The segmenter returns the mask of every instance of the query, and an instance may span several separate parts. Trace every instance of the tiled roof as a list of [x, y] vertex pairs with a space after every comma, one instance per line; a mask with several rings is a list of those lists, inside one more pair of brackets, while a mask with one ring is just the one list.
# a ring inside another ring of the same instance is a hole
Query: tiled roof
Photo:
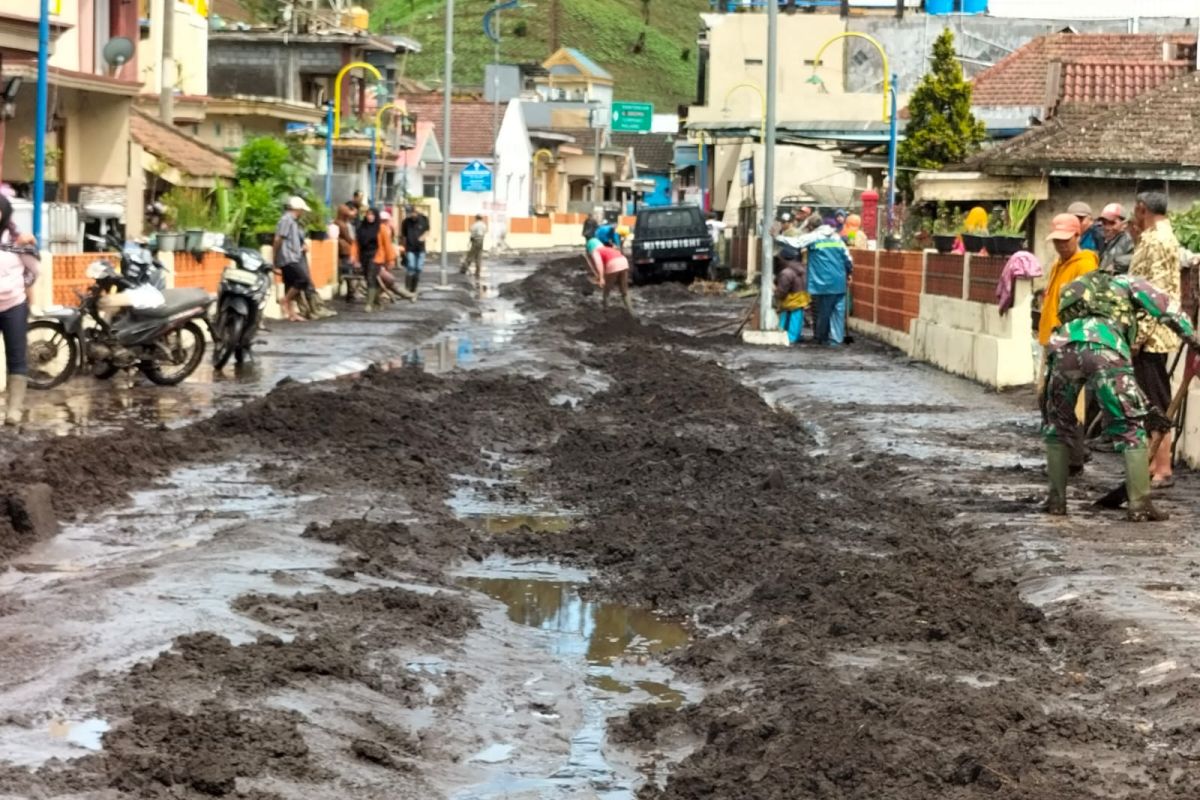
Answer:
[[142, 148], [170, 166], [189, 176], [201, 178], [234, 178], [234, 162], [228, 155], [169, 125], [134, 107], [130, 116], [130, 132], [132, 137]]
[[633, 147], [636, 162], [651, 173], [668, 173], [674, 160], [675, 136], [661, 133], [612, 133], [612, 143], [614, 147], [625, 148]]
[[1062, 64], [1060, 103], [1119, 103], [1128, 101], [1193, 69], [1193, 65], [1187, 62], [1128, 62], [1097, 61]]
[[[976, 76], [973, 81], [973, 105], [980, 106], [1046, 107], [1054, 105], [1053, 98], [1047, 98], [1047, 83], [1051, 65], [1056, 62], [1064, 64], [1064, 73], [1073, 73], [1073, 80], [1087, 82], [1083, 75], [1096, 75], [1097, 69], [1110, 68], [1110, 79], [1122, 86], [1122, 94], [1127, 100], [1136, 87], [1151, 88], [1179, 72], [1163, 69], [1147, 69], [1146, 65], [1154, 63], [1180, 68], [1189, 63], [1173, 52], [1179, 44], [1189, 48], [1195, 44], [1195, 34], [1101, 34], [1057, 33], [1036, 38]], [[1087, 70], [1069, 68], [1075, 64], [1092, 64]], [[1082, 100], [1094, 100], [1084, 90]], [[1131, 65], [1117, 70], [1114, 65]]]
[[1157, 169], [1195, 171], [1200, 168], [1200, 138], [1195, 136], [1195, 125], [1200, 116], [1200, 73], [1191, 72], [1124, 103], [1112, 106], [1094, 105], [1065, 105], [1058, 115], [1043, 125], [974, 157], [967, 164], [985, 169], [1003, 167], [1017, 171], [1041, 174], [1068, 167], [1117, 170], [1150, 167]]
[[[456, 100], [452, 102], [451, 147], [450, 159], [475, 158], [491, 158], [494, 150], [493, 121], [499, 126], [503, 121], [507, 105], [503, 102], [499, 104], [497, 116], [493, 103], [479, 100]], [[408, 111], [417, 116], [418, 121], [428, 121], [434, 123], [434, 134], [440, 144], [442, 139], [443, 105], [439, 94], [427, 95], [409, 95], [404, 98]]]

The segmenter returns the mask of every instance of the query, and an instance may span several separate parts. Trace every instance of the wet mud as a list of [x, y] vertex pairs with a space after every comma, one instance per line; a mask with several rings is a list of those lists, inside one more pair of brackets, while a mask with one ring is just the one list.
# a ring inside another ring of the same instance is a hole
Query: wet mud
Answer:
[[[250, 461], [254, 479], [289, 501], [252, 522], [324, 555], [305, 566], [272, 568], [222, 603], [233, 624], [196, 630], [79, 675], [59, 708], [13, 714], [5, 725], [36, 727], [51, 719], [99, 720], [97, 750], [0, 768], [0, 797], [478, 798], [588, 796], [668, 799], [821, 797], [881, 800], [1000, 797], [1023, 800], [1200, 797], [1193, 720], [1200, 701], [1185, 665], [1161, 657], [1159, 671], [1137, 671], [1157, 654], [1153, 641], [1131, 641], [1123, 623], [1066, 602], [1050, 611], [1023, 598], [1013, 571], [998, 567], [993, 532], [963, 520], [969, 490], [934, 491], [913, 479], [913, 457], [866, 440], [849, 449], [798, 410], [767, 400], [801, 375], [759, 390], [726, 365], [743, 350], [725, 331], [689, 335], [707, 315], [736, 319], [745, 302], [700, 298], [670, 285], [636, 293], [639, 318], [599, 310], [578, 258], [563, 258], [500, 291], [529, 317], [508, 346], [539, 356], [445, 371], [409, 367], [326, 384], [283, 384], [266, 396], [183, 428], [28, 442], [14, 450], [4, 492], [18, 499], [39, 483], [43, 502], [11, 500], [0, 553], [10, 558], [50, 535], [46, 494], [59, 520], [99, 512], [184, 464]], [[861, 402], [847, 413], [888, 418], [970, 414], [960, 403], [923, 403], [904, 409]], [[157, 567], [151, 560], [110, 579], [107, 590], [129, 589]], [[0, 597], [0, 614], [28, 612], [26, 599]], [[876, 381], [865, 364], [852, 379]]]

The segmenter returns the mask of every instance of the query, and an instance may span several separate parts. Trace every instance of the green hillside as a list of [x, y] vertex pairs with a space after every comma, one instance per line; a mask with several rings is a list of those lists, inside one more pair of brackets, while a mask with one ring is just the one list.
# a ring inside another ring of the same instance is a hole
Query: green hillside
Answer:
[[[673, 112], [677, 105], [693, 102], [696, 86], [698, 13], [710, 10], [709, 0], [560, 0], [559, 45], [578, 48], [614, 75], [616, 99], [651, 101], [659, 111]], [[371, 27], [377, 31], [409, 35], [420, 42], [424, 52], [407, 60], [406, 76], [440, 86], [444, 46], [444, 0], [374, 0]], [[550, 55], [550, 0], [529, 0], [527, 7], [501, 13], [501, 61], [509, 63], [541, 62]], [[493, 60], [493, 43], [483, 33], [482, 17], [494, 0], [455, 0], [455, 84], [481, 86], [485, 65]], [[649, 7], [650, 25], [643, 23], [643, 9]], [[640, 52], [634, 52], [644, 31]]]

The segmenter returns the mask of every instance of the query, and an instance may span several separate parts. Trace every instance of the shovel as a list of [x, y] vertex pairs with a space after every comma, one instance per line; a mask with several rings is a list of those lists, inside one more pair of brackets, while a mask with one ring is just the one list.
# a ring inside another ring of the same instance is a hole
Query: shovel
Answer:
[[[1192, 380], [1200, 369], [1200, 353], [1189, 350], [1185, 365], [1185, 372], [1179, 388], [1174, 394], [1164, 416], [1172, 425], [1184, 402], [1191, 384]], [[1127, 486], [1124, 482], [1112, 489], [1095, 502], [1094, 506], [1107, 509], [1118, 509], [1127, 502], [1128, 498]], [[1156, 442], [1149, 455], [1149, 459], [1152, 463], [1158, 451], [1166, 439], [1165, 435]]]

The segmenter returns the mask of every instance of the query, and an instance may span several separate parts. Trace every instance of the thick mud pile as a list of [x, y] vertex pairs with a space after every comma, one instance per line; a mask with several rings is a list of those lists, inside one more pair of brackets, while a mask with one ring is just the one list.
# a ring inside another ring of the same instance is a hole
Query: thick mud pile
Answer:
[[[589, 364], [605, 371], [615, 382], [573, 417], [549, 452], [550, 464], [540, 475], [566, 502], [592, 510], [587, 522], [564, 536], [517, 535], [500, 543], [514, 554], [556, 557], [602, 569], [604, 594], [651, 605], [693, 620], [706, 634], [672, 661], [715, 686], [735, 685], [684, 711], [649, 708], [618, 724], [617, 739], [655, 749], [683, 730], [703, 737], [705, 744], [675, 769], [664, 788], [645, 787], [644, 798], [793, 798], [802, 796], [894, 800], [1000, 795], [1031, 800], [1083, 798], [1110, 791], [1141, 798], [1197, 796], [1200, 785], [1187, 759], [1153, 749], [1157, 736], [1180, 737], [1184, 726], [1149, 733], [1134, 704], [1100, 721], [1086, 699], [1131, 651], [1118, 645], [1122, 631], [1093, 619], [1069, 616], [1052, 622], [1019, 598], [1012, 581], [981, 577], [988, 549], [979, 532], [953, 525], [951, 508], [907, 495], [888, 457], [867, 452], [847, 462], [808, 456], [811, 444], [797, 420], [768, 406], [719, 367], [662, 346], [675, 338], [658, 327], [582, 316], [574, 333], [601, 348], [588, 351]], [[1104, 753], [1120, 764], [1104, 772], [1080, 768], [1079, 758]]]
[[[704, 701], [678, 709], [650, 705], [612, 723], [610, 740], [659, 763], [683, 741], [700, 744], [661, 781], [646, 782], [642, 800], [841, 798], [888, 800], [1151, 798], [1200, 796], [1192, 759], [1196, 694], [1113, 685], [1112, 677], [1141, 652], [1108, 623], [1069, 611], [1048, 620], [996, 572], [984, 534], [958, 523], [944, 499], [914, 495], [896, 459], [883, 453], [816, 457], [803, 420], [773, 408], [717, 363], [728, 338], [691, 336], [595, 308], [578, 259], [564, 259], [504, 292], [546, 320], [533, 334], [561, 351], [564, 362], [537, 378], [487, 370], [437, 378], [410, 369], [327, 385], [284, 385], [264, 398], [179, 431], [131, 431], [120, 436], [36, 442], [17, 455], [7, 476], [13, 497], [35, 482], [51, 487], [60, 516], [107, 504], [186, 461], [253, 457], [266, 481], [316, 497], [362, 497], [362, 512], [297, 528], [298, 543], [336, 545], [342, 553], [318, 590], [290, 591], [287, 573], [275, 575], [278, 590], [242, 593], [231, 602], [241, 621], [275, 632], [240, 638], [196, 630], [123, 672], [89, 675], [79, 693], [113, 723], [100, 753], [36, 770], [0, 770], [0, 791], [14, 795], [166, 798], [435, 797], [428, 775], [464, 759], [438, 742], [436, 727], [481, 723], [465, 716], [471, 679], [453, 670], [425, 673], [408, 669], [412, 654], [454, 654], [481, 624], [481, 615], [449, 584], [447, 567], [495, 552], [590, 567], [600, 576], [586, 591], [657, 609], [687, 622], [695, 639], [671, 658], [673, 666], [708, 686]], [[505, 499], [552, 498], [577, 513], [567, 532], [486, 534], [454, 517], [446, 503], [465, 476]], [[428, 709], [438, 723], [424, 735], [383, 717], [392, 709]], [[19, 548], [35, 526], [13, 503], [11, 535], [0, 547]], [[639, 296], [639, 304], [680, 302], [681, 291], [667, 287]], [[354, 720], [336, 731], [314, 694]], [[504, 458], [522, 462], [520, 482], [502, 481]], [[393, 580], [422, 581], [426, 592], [384, 584]], [[388, 499], [382, 520], [370, 497]], [[1147, 718], [1173, 702], [1181, 712]], [[340, 708], [367, 697], [366, 711]]]

